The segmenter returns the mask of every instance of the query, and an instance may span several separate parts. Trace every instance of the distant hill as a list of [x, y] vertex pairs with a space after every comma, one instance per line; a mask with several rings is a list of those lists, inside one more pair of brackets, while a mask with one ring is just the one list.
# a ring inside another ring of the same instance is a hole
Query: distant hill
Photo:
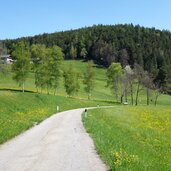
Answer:
[[124, 25], [97, 25], [90, 27], [81, 28], [81, 29], [59, 32], [48, 34], [37, 35], [32, 37], [25, 37], [13, 40], [4, 40], [5, 43], [10, 52], [11, 51], [14, 43], [23, 40], [27, 42], [31, 45], [34, 44], [44, 44], [47, 46], [59, 45], [62, 48], [65, 55], [65, 59], [78, 59], [82, 58], [86, 59], [93, 59], [97, 63], [106, 67], [110, 65], [113, 62], [120, 62], [123, 67], [128, 64], [133, 67], [136, 62], [143, 67], [147, 71], [157, 80], [164, 84], [170, 84], [171, 80], [171, 32], [164, 30], [163, 31], [153, 28], [145, 28], [138, 25], [135, 26], [131, 24], [126, 24]]

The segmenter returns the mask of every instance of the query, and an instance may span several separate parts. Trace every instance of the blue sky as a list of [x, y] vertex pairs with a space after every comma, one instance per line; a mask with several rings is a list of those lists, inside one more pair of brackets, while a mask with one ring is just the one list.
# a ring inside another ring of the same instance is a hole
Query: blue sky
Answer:
[[30, 36], [38, 34], [47, 33], [78, 28], [86, 26], [90, 26], [94, 24], [120, 24], [129, 23], [138, 24], [142, 26], [149, 27], [154, 27], [158, 29], [163, 29], [171, 31], [171, 0], [0, 0], [0, 39], [13, 38], [17, 38], [23, 36]]

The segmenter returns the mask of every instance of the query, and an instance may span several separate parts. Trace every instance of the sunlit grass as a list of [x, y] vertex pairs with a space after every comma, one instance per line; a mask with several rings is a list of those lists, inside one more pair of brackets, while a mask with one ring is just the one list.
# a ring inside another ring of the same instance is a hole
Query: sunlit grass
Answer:
[[[114, 99], [113, 96], [108, 88], [105, 87], [106, 83], [106, 69], [102, 68], [98, 68], [95, 64], [94, 66], [95, 74], [95, 88], [93, 92], [92, 93], [92, 99], [99, 99], [108, 100], [112, 100]], [[64, 69], [69, 67], [72, 63], [72, 65], [80, 75], [79, 81], [80, 85], [80, 89], [78, 93], [74, 95], [74, 97], [83, 98], [87, 98], [87, 95], [84, 90], [83, 77], [85, 71], [86, 71], [87, 64], [88, 63], [81, 60], [65, 60], [63, 66]], [[21, 86], [20, 88], [17, 83], [12, 79], [13, 74], [10, 69], [10, 66], [8, 66], [8, 69], [5, 75], [4, 75], [0, 73], [0, 89], [10, 89], [21, 90]], [[28, 77], [25, 83], [25, 90], [36, 92], [37, 90], [35, 86], [34, 73], [29, 73]], [[59, 95], [63, 96], [67, 96], [67, 95], [64, 88], [63, 82], [63, 78], [61, 78], [58, 86], [57, 93]], [[43, 93], [47, 94], [46, 89], [46, 87], [43, 91]], [[51, 89], [49, 94], [53, 94], [53, 89]], [[39, 91], [40, 93], [40, 88]]]
[[88, 118], [84, 122], [86, 128], [93, 138], [98, 152], [109, 166], [111, 170], [135, 170], [142, 171], [146, 170], [150, 171], [157, 170], [168, 171], [171, 167], [171, 109], [169, 105], [167, 106], [158, 106], [156, 107], [152, 106], [148, 107], [144, 106], [135, 107], [125, 106], [117, 106], [111, 109], [97, 109], [88, 111]]
[[97, 104], [106, 105], [110, 105], [110, 103], [97, 101], [92, 101], [76, 99], [59, 96], [46, 95], [42, 94], [30, 93], [24, 92], [26, 93], [7, 91], [0, 91], [0, 144], [17, 135], [35, 124], [40, 122], [46, 118], [57, 112], [57, 106], [59, 106], [60, 111], [62, 111], [70, 109], [78, 108], [90, 106], [97, 106]]

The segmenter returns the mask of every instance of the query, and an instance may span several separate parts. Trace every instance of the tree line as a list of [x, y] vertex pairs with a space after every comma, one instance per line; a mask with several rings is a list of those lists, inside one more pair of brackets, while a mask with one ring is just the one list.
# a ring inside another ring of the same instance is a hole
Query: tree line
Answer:
[[[79, 74], [71, 65], [68, 69], [64, 70], [63, 65], [64, 55], [61, 48], [55, 45], [51, 47], [46, 47], [45, 45], [39, 44], [34, 44], [30, 47], [26, 42], [21, 41], [14, 46], [12, 53], [13, 58], [15, 59], [13, 64], [12, 65], [12, 70], [14, 74], [13, 78], [22, 88], [22, 93], [25, 90], [24, 85], [30, 71], [33, 71], [35, 78], [35, 84], [37, 91], [37, 93], [42, 93], [43, 89], [46, 89], [48, 94], [50, 93], [50, 89], [54, 89], [54, 95], [56, 95], [59, 84], [59, 81], [63, 76], [64, 80], [64, 85], [66, 92], [69, 96], [73, 96], [76, 92], [77, 93], [80, 87], [79, 82]], [[89, 100], [94, 86], [93, 82], [94, 76], [93, 63], [92, 61], [88, 61], [87, 68], [84, 74], [84, 77], [83, 82], [85, 86], [85, 91], [88, 95]]]
[[[48, 95], [53, 88], [54, 95], [56, 95], [59, 84], [59, 81], [62, 77], [64, 80], [64, 85], [66, 92], [69, 96], [72, 96], [78, 92], [80, 88], [79, 73], [71, 66], [64, 70], [63, 65], [64, 55], [61, 48], [55, 45], [51, 47], [47, 47], [41, 44], [34, 44], [30, 47], [27, 43], [23, 42], [18, 42], [15, 46], [12, 54], [15, 60], [12, 66], [12, 70], [14, 74], [13, 79], [17, 81], [22, 88], [23, 93], [24, 91], [24, 84], [27, 78], [30, 71], [33, 71], [35, 78], [35, 85], [38, 93], [42, 93], [43, 88], [47, 90]], [[132, 105], [138, 105], [140, 91], [145, 89], [146, 95], [147, 106], [150, 104], [151, 96], [151, 90], [155, 91], [155, 99], [153, 100], [156, 106], [159, 94], [163, 91], [160, 86], [154, 83], [153, 77], [138, 64], [136, 62], [133, 69], [128, 65], [122, 67], [121, 63], [113, 63], [108, 67], [106, 74], [106, 78], [107, 82], [106, 87], [109, 87], [116, 100], [121, 103], [128, 103], [128, 96]], [[92, 93], [95, 86], [95, 77], [94, 65], [93, 61], [88, 61], [86, 70], [85, 70], [83, 78], [84, 89], [89, 99], [91, 98]]]
[[127, 24], [123, 25], [97, 25], [91, 27], [87, 27], [80, 29], [54, 33], [50, 34], [45, 33], [45, 34], [33, 36], [34, 37], [26, 37], [13, 40], [4, 40], [5, 43], [9, 51], [12, 52], [15, 44], [22, 40], [30, 46], [34, 44], [43, 44], [47, 47], [52, 47], [56, 45], [61, 47], [62, 51], [64, 55], [64, 59], [81, 59], [92, 60], [96, 63], [105, 67], [110, 66], [112, 62], [120, 63], [123, 68], [128, 65], [133, 69], [135, 64], [139, 65], [145, 70], [153, 77], [153, 81], [162, 86], [164, 91], [168, 93], [171, 93], [171, 52], [171, 34], [169, 31], [165, 30], [162, 31], [154, 28], [145, 28], [138, 25], [134, 26], [133, 24]]
[[[123, 68], [122, 67], [120, 63], [113, 63], [108, 67], [107, 72], [107, 85], [111, 90], [111, 91], [115, 96], [116, 101], [126, 104], [130, 103], [137, 106], [139, 101], [140, 92], [143, 91], [143, 96], [146, 95], [146, 104], [149, 105], [151, 101], [152, 103], [153, 101], [156, 106], [158, 98], [161, 93], [163, 93], [163, 89], [158, 85], [157, 85], [153, 82], [153, 78], [149, 75], [149, 73], [142, 68], [139, 64], [135, 63], [133, 70], [129, 65], [128, 65]], [[128, 99], [129, 96], [129, 101]]]

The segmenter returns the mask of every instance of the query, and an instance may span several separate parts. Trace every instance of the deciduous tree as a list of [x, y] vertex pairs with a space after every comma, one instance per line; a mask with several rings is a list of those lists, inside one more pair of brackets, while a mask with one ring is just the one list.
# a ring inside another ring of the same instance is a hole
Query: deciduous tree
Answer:
[[142, 88], [140, 88], [142, 84], [144, 76], [145, 76], [143, 68], [138, 64], [135, 63], [134, 68], [134, 72], [136, 77], [137, 83], [136, 95], [135, 100], [135, 105], [137, 106], [138, 105], [138, 101], [139, 95], [140, 90], [142, 90]]
[[94, 86], [94, 75], [95, 73], [93, 67], [93, 63], [94, 65], [93, 61], [88, 61], [88, 63], [86, 71], [84, 74], [84, 78], [83, 82], [85, 85], [85, 90], [88, 95], [88, 99], [90, 99]]
[[[134, 102], [134, 88], [133, 90], [134, 86], [133, 87], [134, 83], [135, 76], [133, 71], [129, 65], [128, 65], [124, 68], [125, 80], [124, 84], [125, 90], [125, 96], [127, 97], [127, 92], [130, 91], [131, 99], [131, 103], [133, 106]], [[124, 100], [127, 102], [127, 98]]]
[[41, 93], [42, 91], [42, 90], [45, 86], [45, 81], [44, 77], [45, 69], [44, 71], [45, 67], [44, 69], [46, 54], [46, 49], [45, 45], [37, 44], [35, 46], [35, 44], [31, 46], [31, 57], [34, 65], [33, 69], [34, 67], [35, 77], [35, 84], [37, 89], [37, 93], [38, 91], [39, 86], [41, 89]]
[[70, 53], [71, 59], [75, 59], [77, 56], [77, 50], [72, 44], [70, 51]]
[[153, 87], [153, 81], [152, 76], [151, 78], [149, 74], [146, 70], [144, 73], [144, 77], [142, 79], [142, 83], [146, 89], [146, 100], [148, 106], [150, 102], [150, 91]]
[[79, 79], [78, 81], [79, 75], [74, 69], [71, 64], [70, 67], [69, 66], [68, 70], [64, 71], [64, 85], [66, 92], [69, 96], [71, 96], [78, 92], [79, 88], [80, 88], [79, 83]]
[[27, 78], [30, 66], [30, 54], [29, 50], [28, 45], [27, 46], [24, 42], [20, 42], [15, 45], [14, 50], [12, 53], [12, 55], [15, 59], [15, 60], [12, 66], [12, 69], [14, 73], [14, 75], [13, 79], [19, 83], [19, 86], [22, 86], [22, 92], [24, 92], [24, 84]]
[[61, 75], [62, 75], [62, 68], [63, 54], [61, 48], [57, 46], [53, 46], [51, 49], [51, 54], [50, 52], [51, 57], [50, 57], [52, 60], [49, 67], [51, 67], [48, 69], [50, 69], [52, 73], [51, 73], [53, 77], [53, 83], [54, 91], [54, 95], [56, 95], [57, 89]]
[[119, 95], [119, 93], [122, 100], [122, 93], [120, 93], [121, 91], [121, 78], [123, 74], [123, 71], [120, 63], [112, 63], [109, 67], [107, 71], [107, 86], [109, 86], [111, 90], [115, 95], [116, 96], [116, 100], [118, 101]]

